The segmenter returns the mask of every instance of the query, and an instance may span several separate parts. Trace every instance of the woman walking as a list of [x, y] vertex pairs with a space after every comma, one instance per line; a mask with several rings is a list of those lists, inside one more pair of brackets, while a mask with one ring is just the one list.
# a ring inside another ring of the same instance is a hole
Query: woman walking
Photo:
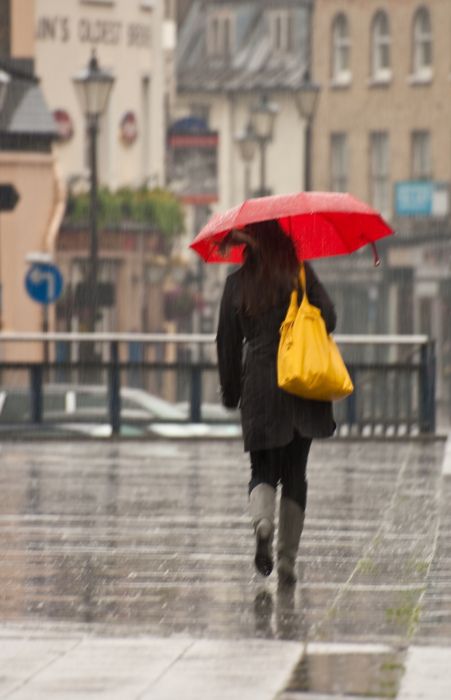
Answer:
[[[295, 562], [306, 510], [307, 490], [306, 467], [312, 439], [331, 436], [335, 429], [331, 403], [301, 399], [278, 388], [277, 380], [277, 356], [280, 326], [286, 314], [292, 289], [299, 287], [299, 264], [292, 241], [281, 229], [277, 221], [267, 221], [246, 226], [242, 231], [232, 231], [221, 245], [244, 245], [244, 264], [227, 277], [221, 302], [217, 339], [218, 362], [223, 404], [228, 408], [240, 407], [245, 451], [250, 453], [251, 477], [249, 483], [249, 506], [256, 539], [255, 566], [262, 575], [268, 576], [273, 568], [273, 548], [276, 490], [280, 482], [281, 488], [277, 549], [277, 568], [280, 584], [296, 583]], [[306, 263], [306, 287], [309, 301], [320, 309], [329, 333], [335, 329], [336, 317], [333, 304], [311, 267]], [[303, 295], [299, 289], [299, 302]]]

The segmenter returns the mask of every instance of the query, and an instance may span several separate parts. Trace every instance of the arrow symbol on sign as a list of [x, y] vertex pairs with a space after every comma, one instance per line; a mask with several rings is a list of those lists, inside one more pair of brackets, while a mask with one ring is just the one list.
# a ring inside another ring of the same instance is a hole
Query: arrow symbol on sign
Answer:
[[40, 285], [43, 283], [47, 284], [47, 292], [46, 296], [51, 299], [55, 296], [55, 278], [52, 272], [43, 270], [39, 268], [34, 268], [30, 273], [30, 278], [33, 284]]

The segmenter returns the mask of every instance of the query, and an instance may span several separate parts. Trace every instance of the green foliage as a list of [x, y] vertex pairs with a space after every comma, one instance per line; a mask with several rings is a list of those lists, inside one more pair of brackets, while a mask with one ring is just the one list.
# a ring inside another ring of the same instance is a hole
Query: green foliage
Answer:
[[[98, 206], [97, 210], [98, 224], [100, 228], [116, 227], [132, 223], [141, 224], [158, 231], [170, 239], [184, 232], [184, 218], [182, 206], [177, 197], [167, 190], [160, 188], [149, 190], [144, 188], [136, 190], [125, 188], [112, 192], [106, 188], [101, 188], [98, 193]], [[66, 213], [66, 222], [75, 225], [85, 225], [89, 222], [90, 208], [90, 201], [89, 192], [70, 196]]]

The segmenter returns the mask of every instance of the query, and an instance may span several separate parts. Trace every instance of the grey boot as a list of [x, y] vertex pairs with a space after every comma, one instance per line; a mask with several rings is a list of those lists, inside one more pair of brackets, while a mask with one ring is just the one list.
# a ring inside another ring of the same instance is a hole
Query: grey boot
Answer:
[[275, 489], [267, 483], [260, 483], [251, 492], [249, 498], [249, 506], [256, 538], [255, 566], [260, 573], [265, 576], [269, 576], [273, 568], [272, 546], [274, 531], [275, 497]]
[[295, 565], [300, 538], [303, 528], [305, 514], [297, 502], [288, 498], [280, 498], [280, 504], [278, 534], [278, 562], [277, 566], [279, 578], [279, 583], [287, 585], [292, 585], [296, 584]]

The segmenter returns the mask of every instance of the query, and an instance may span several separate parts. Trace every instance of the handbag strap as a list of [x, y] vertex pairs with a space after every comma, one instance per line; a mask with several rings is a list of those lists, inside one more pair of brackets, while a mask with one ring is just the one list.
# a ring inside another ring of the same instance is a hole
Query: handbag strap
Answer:
[[299, 276], [300, 286], [303, 294], [303, 298], [306, 298], [308, 302], [307, 290], [306, 277], [306, 272], [304, 262], [302, 261], [300, 265]]

